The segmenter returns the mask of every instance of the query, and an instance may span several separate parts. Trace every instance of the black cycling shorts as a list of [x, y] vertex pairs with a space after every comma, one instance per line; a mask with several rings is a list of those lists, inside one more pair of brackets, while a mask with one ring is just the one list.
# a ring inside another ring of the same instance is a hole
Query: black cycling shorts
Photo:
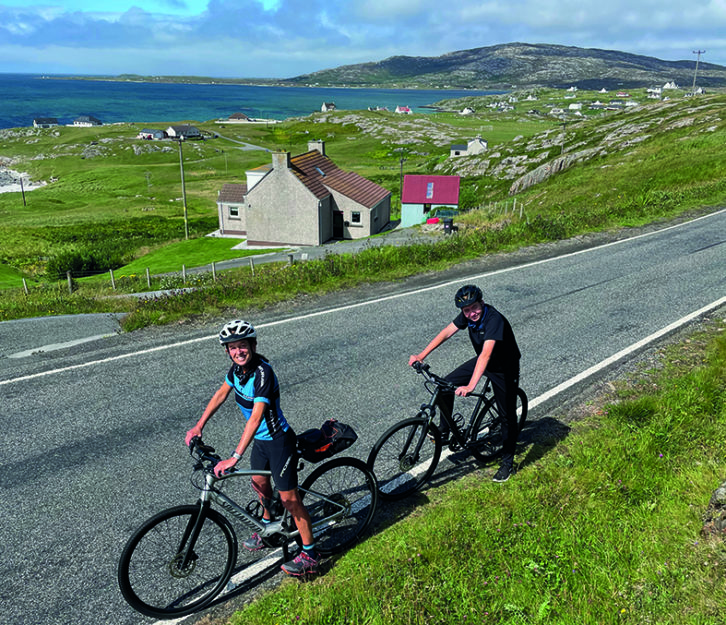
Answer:
[[296, 435], [290, 427], [286, 432], [280, 432], [270, 441], [255, 439], [250, 458], [250, 466], [252, 470], [271, 470], [275, 485], [279, 491], [288, 491], [296, 489], [298, 485], [296, 448]]

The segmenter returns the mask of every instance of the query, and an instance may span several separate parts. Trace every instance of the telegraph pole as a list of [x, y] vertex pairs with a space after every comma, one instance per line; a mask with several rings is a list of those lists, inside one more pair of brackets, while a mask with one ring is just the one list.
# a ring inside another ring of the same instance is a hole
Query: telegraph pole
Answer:
[[697, 72], [701, 54], [705, 54], [706, 50], [697, 50], [692, 53], [697, 55], [697, 57], [694, 74], [692, 89], [691, 93], [695, 96], [695, 89]]
[[184, 214], [185, 240], [189, 240], [189, 231], [187, 209], [187, 205], [185, 187], [184, 169], [183, 165], [182, 142], [182, 138], [177, 139], [179, 147], [179, 153], [181, 176], [182, 191]]

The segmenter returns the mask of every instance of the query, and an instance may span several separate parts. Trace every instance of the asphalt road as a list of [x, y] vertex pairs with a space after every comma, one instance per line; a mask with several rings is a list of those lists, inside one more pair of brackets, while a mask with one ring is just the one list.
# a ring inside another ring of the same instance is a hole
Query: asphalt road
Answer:
[[[3, 565], [0, 570], [0, 625], [75, 625], [82, 622], [127, 625], [152, 622], [135, 613], [121, 598], [114, 579], [116, 562], [125, 540], [142, 521], [160, 509], [195, 500], [183, 438], [223, 379], [229, 363], [214, 337], [217, 327], [177, 326], [117, 335], [114, 317], [83, 317], [0, 323], [0, 415], [5, 429], [1, 470]], [[520, 451], [536, 436], [538, 423], [555, 419], [558, 404], [578, 392], [577, 384], [551, 396], [548, 392], [615, 355], [622, 355], [594, 376], [603, 375], [624, 358], [628, 347], [713, 304], [725, 305], [726, 285], [726, 212], [722, 211], [687, 223], [587, 250], [588, 240], [570, 243], [570, 254], [556, 256], [564, 247], [543, 246], [511, 255], [482, 259], [442, 274], [422, 276], [396, 285], [381, 285], [268, 310], [250, 319], [258, 326], [260, 351], [271, 359], [282, 384], [283, 409], [298, 432], [334, 416], [353, 425], [361, 438], [349, 451], [363, 459], [383, 428], [414, 413], [424, 398], [420, 382], [406, 360], [454, 317], [453, 292], [466, 281], [481, 284], [487, 300], [509, 317], [523, 353], [522, 384], [535, 406]], [[228, 402], [205, 429], [205, 439], [226, 453], [235, 445], [242, 427], [237, 410]], [[468, 340], [462, 332], [428, 358], [434, 371], [444, 373], [470, 354]], [[440, 481], [450, 475], [444, 463], [437, 472]], [[521, 471], [533, 470], [525, 461]]]

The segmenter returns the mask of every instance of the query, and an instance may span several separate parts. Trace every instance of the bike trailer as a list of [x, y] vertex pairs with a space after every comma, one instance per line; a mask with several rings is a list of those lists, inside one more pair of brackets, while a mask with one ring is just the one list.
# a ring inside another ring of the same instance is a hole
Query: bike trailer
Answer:
[[340, 422], [334, 419], [327, 419], [320, 428], [308, 429], [297, 436], [299, 449], [304, 459], [314, 463], [324, 460], [350, 447], [357, 439], [357, 435], [351, 426]]

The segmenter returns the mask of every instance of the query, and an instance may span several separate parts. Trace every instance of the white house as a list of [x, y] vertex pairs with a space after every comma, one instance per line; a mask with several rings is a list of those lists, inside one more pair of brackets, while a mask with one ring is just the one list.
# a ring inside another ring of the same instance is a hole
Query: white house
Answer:
[[396, 113], [403, 114], [411, 114], [414, 112], [407, 106], [397, 106], [395, 110]]
[[103, 123], [98, 119], [89, 115], [81, 115], [73, 121], [73, 126], [84, 127], [100, 126]]
[[451, 158], [483, 153], [488, 149], [488, 142], [479, 136], [478, 136], [464, 144], [452, 144], [450, 150], [450, 156]]
[[469, 107], [465, 107], [460, 113], [460, 115], [471, 115], [475, 113], [475, 111], [473, 108]]
[[167, 128], [166, 133], [169, 138], [181, 140], [194, 139], [198, 139], [202, 138], [201, 132], [194, 126], [187, 124], [181, 125], [172, 125]]
[[336, 109], [336, 106], [334, 102], [323, 102], [321, 106], [321, 112], [325, 112], [332, 111]]
[[33, 126], [36, 128], [47, 128], [54, 127], [59, 125], [57, 118], [35, 118], [33, 121]]

